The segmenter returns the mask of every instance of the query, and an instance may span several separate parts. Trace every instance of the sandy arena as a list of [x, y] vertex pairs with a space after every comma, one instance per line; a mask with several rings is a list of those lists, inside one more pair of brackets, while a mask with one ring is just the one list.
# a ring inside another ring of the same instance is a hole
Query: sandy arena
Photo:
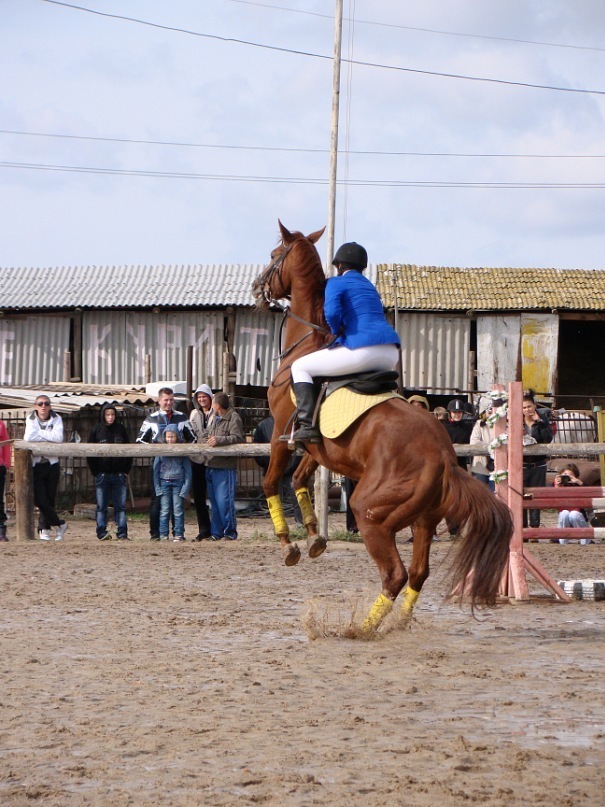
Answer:
[[[2, 649], [0, 803], [12, 807], [24, 805], [239, 805], [361, 807], [459, 805], [463, 804], [576, 806], [602, 803], [605, 780], [605, 601], [557, 605], [544, 598], [527, 605], [506, 605], [477, 619], [443, 602], [439, 566], [452, 544], [434, 544], [432, 576], [423, 590], [411, 629], [392, 631], [370, 643], [342, 638], [354, 612], [359, 622], [380, 590], [377, 570], [361, 544], [333, 541], [323, 557], [284, 568], [267, 519], [240, 519], [241, 540], [233, 543], [150, 543], [144, 521], [130, 522], [132, 542], [97, 542], [92, 521], [72, 520], [64, 543], [12, 542], [1, 545]], [[542, 544], [530, 548], [556, 578], [605, 578], [605, 545], [565, 546]], [[401, 554], [408, 563], [412, 546], [401, 543]], [[330, 526], [342, 528], [342, 516], [335, 515]]]

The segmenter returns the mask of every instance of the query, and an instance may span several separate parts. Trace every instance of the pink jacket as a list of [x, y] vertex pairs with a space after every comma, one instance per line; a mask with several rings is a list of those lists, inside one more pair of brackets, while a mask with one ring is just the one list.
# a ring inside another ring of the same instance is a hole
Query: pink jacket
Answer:
[[[0, 446], [0, 464], [10, 468], [11, 449], [10, 445]], [[0, 419], [0, 442], [10, 439], [4, 422]]]

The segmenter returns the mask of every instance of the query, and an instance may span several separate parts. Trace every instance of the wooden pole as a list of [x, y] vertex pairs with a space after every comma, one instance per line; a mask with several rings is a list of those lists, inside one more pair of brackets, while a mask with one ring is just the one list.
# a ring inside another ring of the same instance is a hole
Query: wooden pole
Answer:
[[508, 451], [508, 505], [513, 517], [514, 533], [510, 547], [509, 565], [511, 588], [508, 595], [519, 601], [529, 601], [529, 591], [525, 571], [523, 545], [523, 420], [522, 410], [523, 390], [522, 382], [510, 382], [509, 387]]
[[33, 480], [32, 467], [32, 453], [28, 450], [14, 450], [14, 476], [16, 519], [16, 540], [31, 540], [35, 539], [34, 514]]
[[188, 414], [192, 411], [193, 405], [192, 403], [194, 386], [193, 385], [193, 346], [187, 346], [186, 359], [186, 395], [187, 399], [186, 404]]
[[63, 378], [64, 382], [69, 383], [71, 380], [71, 354], [69, 351], [65, 351], [63, 355]]

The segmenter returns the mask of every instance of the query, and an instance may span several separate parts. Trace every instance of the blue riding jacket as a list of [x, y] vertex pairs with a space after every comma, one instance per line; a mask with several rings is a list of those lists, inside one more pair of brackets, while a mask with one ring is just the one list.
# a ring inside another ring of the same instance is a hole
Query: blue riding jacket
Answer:
[[341, 345], [351, 349], [386, 344], [400, 345], [398, 334], [386, 321], [380, 296], [371, 281], [358, 271], [350, 270], [341, 275], [329, 278], [325, 290], [324, 313], [330, 329], [337, 337], [333, 345]]

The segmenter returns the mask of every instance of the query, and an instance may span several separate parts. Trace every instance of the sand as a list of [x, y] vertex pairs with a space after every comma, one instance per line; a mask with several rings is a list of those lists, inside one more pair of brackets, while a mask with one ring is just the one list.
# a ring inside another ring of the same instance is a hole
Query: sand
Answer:
[[[361, 620], [380, 588], [376, 569], [361, 544], [332, 541], [323, 557], [286, 569], [266, 519], [240, 519], [241, 540], [231, 543], [150, 543], [144, 522], [130, 523], [132, 542], [97, 542], [93, 522], [72, 520], [64, 543], [15, 542], [0, 545], [2, 622], [1, 647], [0, 803], [4, 805], [330, 805], [334, 807], [401, 805], [578, 805], [602, 803], [605, 776], [605, 602], [552, 603], [545, 595], [526, 605], [505, 605], [476, 619], [452, 605], [444, 605], [439, 566], [451, 544], [443, 542], [433, 545], [433, 572], [422, 593], [410, 629], [388, 631], [373, 642], [343, 638], [350, 621]], [[605, 578], [605, 545], [575, 546], [540, 544], [531, 549], [556, 578]], [[400, 545], [404, 560], [409, 561], [411, 545]]]

